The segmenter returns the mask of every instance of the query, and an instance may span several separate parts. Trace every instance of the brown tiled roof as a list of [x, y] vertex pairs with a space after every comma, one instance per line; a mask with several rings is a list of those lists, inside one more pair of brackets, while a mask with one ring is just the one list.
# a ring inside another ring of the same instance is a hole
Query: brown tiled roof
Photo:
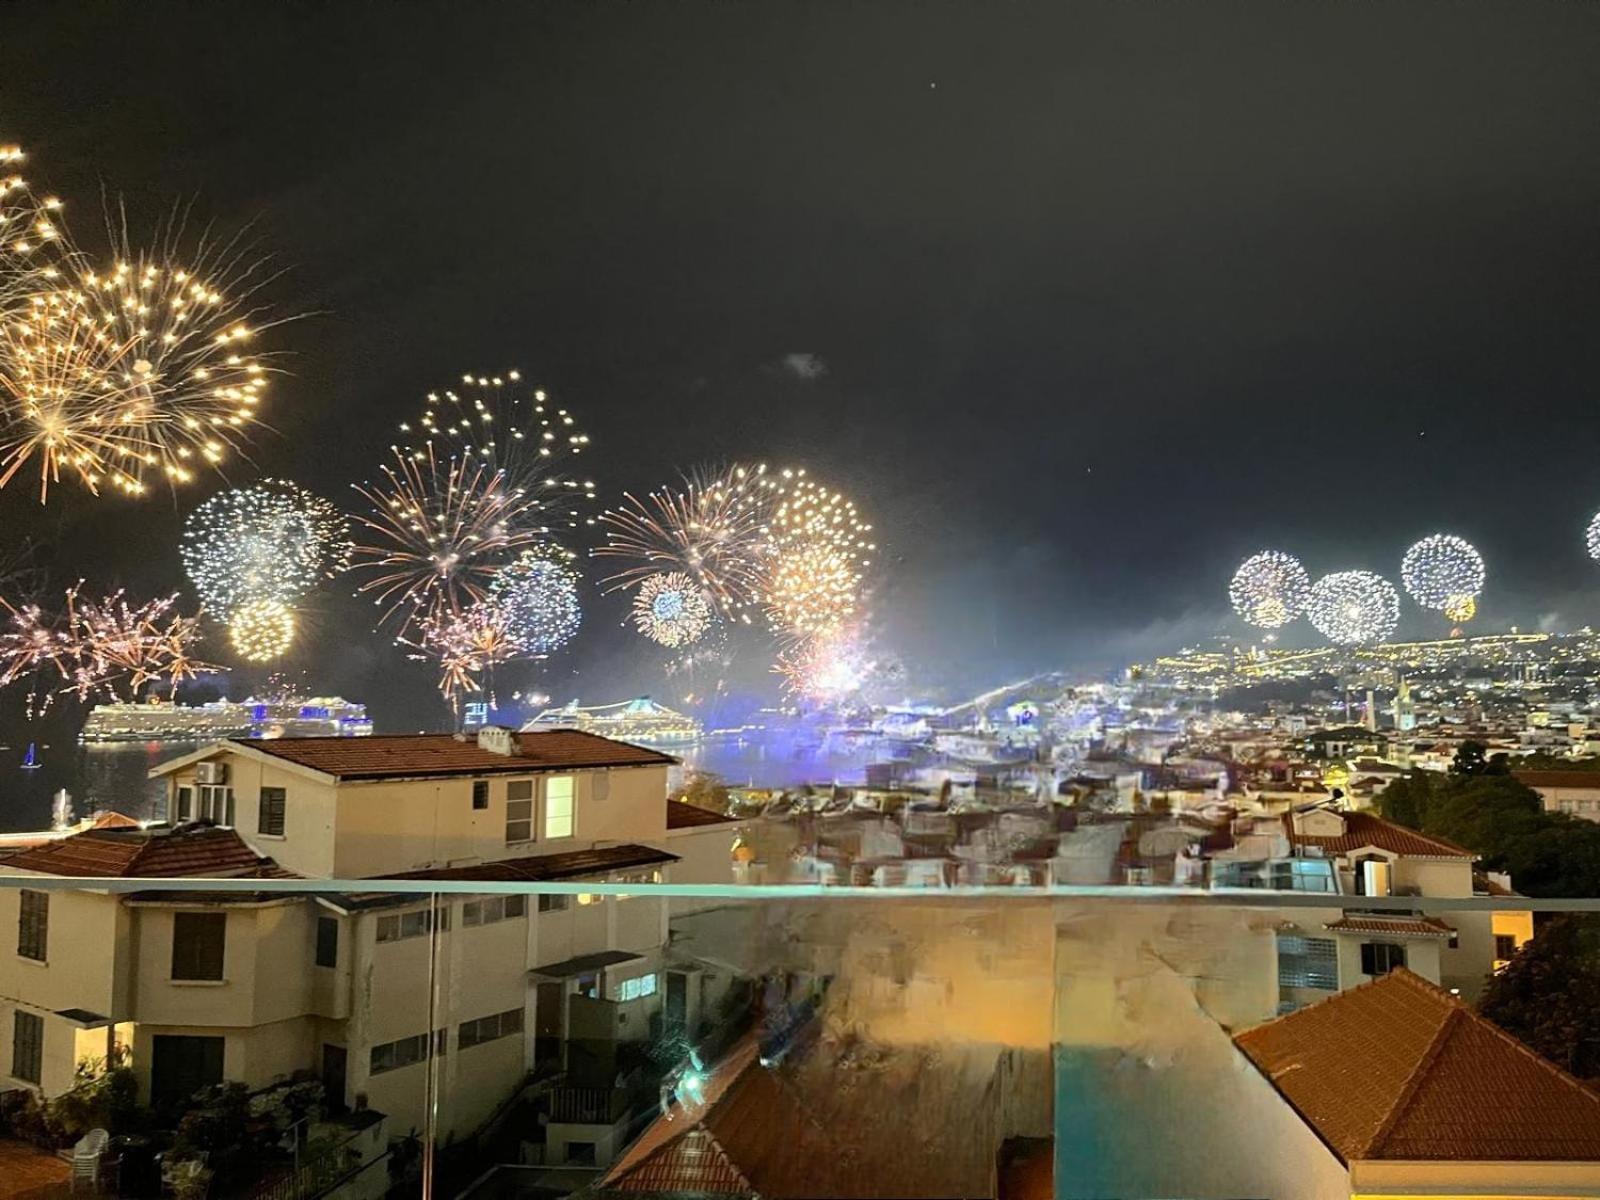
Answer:
[[1536, 790], [1542, 788], [1559, 788], [1600, 790], [1600, 771], [1520, 770], [1511, 772], [1516, 781]]
[[1401, 967], [1375, 982], [1352, 989], [1236, 1036], [1233, 1041], [1344, 1162], [1381, 1159], [1449, 1161], [1600, 1161], [1600, 1096], [1487, 1021], [1441, 989]]
[[669, 1118], [657, 1118], [600, 1180], [601, 1192], [648, 1193], [681, 1192], [774, 1197], [854, 1194], [830, 1176], [837, 1150], [772, 1071], [758, 1065], [758, 1044], [749, 1036], [712, 1070], [704, 1085], [702, 1104], [696, 1112], [687, 1112], [675, 1102]]
[[666, 802], [666, 825], [669, 830], [736, 823], [738, 819], [714, 812], [708, 809], [669, 798]]
[[272, 859], [259, 855], [232, 830], [191, 824], [174, 828], [134, 829], [93, 829], [31, 848], [3, 859], [6, 867], [48, 874], [82, 877], [177, 878], [281, 877], [285, 874]]
[[1293, 813], [1285, 813], [1282, 818], [1285, 833], [1292, 845], [1318, 847], [1330, 855], [1347, 854], [1370, 846], [1402, 855], [1428, 857], [1477, 858], [1474, 852], [1446, 840], [1419, 832], [1366, 812], [1349, 811], [1338, 813], [1345, 820], [1345, 835], [1335, 837], [1298, 834], [1293, 829]]
[[1348, 915], [1325, 925], [1326, 929], [1339, 932], [1404, 936], [1427, 936], [1450, 937], [1458, 931], [1437, 918], [1424, 917]]
[[354, 737], [314, 737], [240, 741], [230, 743], [279, 758], [343, 780], [517, 774], [586, 768], [668, 765], [677, 761], [657, 751], [574, 729], [515, 734], [519, 753], [507, 756], [481, 749], [473, 739], [459, 740], [452, 734]]
[[552, 882], [583, 878], [617, 871], [678, 861], [679, 855], [636, 843], [611, 846], [485, 862], [466, 866], [422, 870], [372, 877], [402, 880], [429, 880], [514, 882]]

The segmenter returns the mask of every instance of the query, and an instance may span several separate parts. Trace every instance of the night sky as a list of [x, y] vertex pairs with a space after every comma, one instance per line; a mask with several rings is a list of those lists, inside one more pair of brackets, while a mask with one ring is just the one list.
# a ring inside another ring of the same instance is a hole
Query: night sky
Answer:
[[[7, 10], [0, 54], [0, 136], [30, 151], [29, 174], [65, 197], [80, 241], [95, 247], [101, 191], [124, 195], [136, 228], [179, 198], [230, 229], [245, 221], [288, 272], [270, 294], [280, 311], [315, 313], [274, 340], [295, 352], [265, 408], [274, 426], [229, 481], [281, 473], [347, 504], [427, 390], [513, 365], [583, 416], [604, 496], [668, 481], [679, 468], [738, 459], [800, 464], [858, 499], [885, 546], [873, 607], [917, 690], [989, 684], [1032, 669], [1103, 666], [1238, 626], [1226, 612], [1225, 584], [1238, 558], [1269, 544], [1302, 554], [1313, 574], [1360, 566], [1395, 577], [1406, 544], [1438, 528], [1473, 539], [1491, 568], [1478, 625], [1578, 625], [1600, 614], [1600, 568], [1583, 556], [1581, 530], [1600, 500], [1595, 410], [1600, 344], [1600, 7], [1575, 3], [1260, 3], [1241, 4], [382, 4], [34, 5]], [[177, 529], [211, 484], [140, 503], [57, 495], [42, 513], [24, 487], [0, 497], [5, 539], [43, 539], [55, 574], [152, 592], [178, 586]], [[427, 675], [366, 629], [371, 610], [337, 590], [319, 605], [299, 666], [372, 705], [387, 723], [442, 720]], [[588, 627], [545, 686], [594, 703], [657, 687], [652, 657], [619, 625], [624, 604], [590, 594]], [[1441, 633], [1408, 604], [1406, 633]]]

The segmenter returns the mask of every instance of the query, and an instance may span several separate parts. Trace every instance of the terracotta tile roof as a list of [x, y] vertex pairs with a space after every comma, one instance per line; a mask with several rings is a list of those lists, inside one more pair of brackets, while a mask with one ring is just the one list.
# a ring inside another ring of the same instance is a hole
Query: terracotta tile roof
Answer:
[[666, 821], [668, 830], [707, 826], [724, 825], [737, 823], [738, 819], [717, 813], [701, 807], [669, 798], [666, 802]]
[[433, 880], [515, 882], [553, 882], [584, 878], [635, 868], [660, 865], [678, 861], [679, 855], [636, 843], [493, 861], [458, 867], [440, 868], [369, 877], [402, 880]]
[[1451, 1161], [1600, 1161], [1600, 1096], [1435, 986], [1401, 967], [1375, 982], [1352, 989], [1234, 1037], [1236, 1045], [1345, 1162], [1380, 1159]]
[[198, 825], [176, 827], [92, 829], [19, 852], [4, 859], [4, 866], [47, 874], [80, 877], [171, 878], [294, 877], [251, 848], [234, 830]]
[[1427, 835], [1366, 812], [1349, 811], [1338, 813], [1345, 821], [1346, 833], [1336, 837], [1299, 834], [1293, 830], [1293, 813], [1284, 813], [1282, 819], [1285, 833], [1292, 845], [1318, 847], [1329, 855], [1347, 854], [1370, 846], [1398, 854], [1419, 857], [1444, 857], [1473, 859], [1477, 857], [1474, 852], [1441, 838]]
[[1517, 781], [1536, 790], [1543, 788], [1556, 788], [1600, 790], [1600, 771], [1520, 770], [1515, 770], [1511, 773]]
[[449, 734], [376, 736], [356, 738], [316, 737], [237, 741], [226, 743], [270, 755], [346, 781], [409, 777], [472, 776], [513, 773], [519, 774], [585, 768], [669, 765], [677, 760], [657, 751], [574, 729], [515, 734], [520, 753], [508, 756], [481, 749], [473, 739], [459, 740]]
[[704, 1084], [702, 1105], [689, 1113], [676, 1101], [668, 1117], [657, 1118], [608, 1171], [598, 1184], [601, 1192], [644, 1193], [684, 1192], [771, 1197], [846, 1195], [854, 1193], [831, 1176], [837, 1150], [772, 1071], [758, 1065], [758, 1041], [750, 1035], [714, 1068]]
[[1458, 931], [1437, 918], [1423, 917], [1348, 915], [1337, 920], [1325, 924], [1324, 928], [1338, 932], [1406, 936], [1432, 936], [1449, 938]]

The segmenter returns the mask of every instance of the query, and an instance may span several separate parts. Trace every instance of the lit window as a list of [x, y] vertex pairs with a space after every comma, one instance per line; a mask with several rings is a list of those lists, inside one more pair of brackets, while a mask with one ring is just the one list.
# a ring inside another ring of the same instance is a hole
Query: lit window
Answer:
[[629, 1001], [647, 997], [656, 994], [657, 988], [657, 975], [652, 973], [623, 980], [618, 989], [618, 1000], [623, 1001]]
[[545, 789], [544, 822], [544, 837], [548, 839], [572, 837], [574, 824], [573, 809], [573, 787], [574, 781], [572, 776], [553, 776], [546, 780]]

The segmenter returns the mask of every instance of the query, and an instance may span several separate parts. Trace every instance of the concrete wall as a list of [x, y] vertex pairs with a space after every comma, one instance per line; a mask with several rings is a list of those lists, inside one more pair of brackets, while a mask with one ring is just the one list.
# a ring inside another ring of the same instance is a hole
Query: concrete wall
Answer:
[[[236, 830], [261, 853], [273, 857], [284, 867], [310, 877], [327, 877], [333, 874], [335, 787], [298, 771], [242, 754], [228, 752], [220, 757], [228, 764], [228, 785], [234, 790]], [[284, 835], [280, 836], [260, 833], [260, 794], [262, 787], [282, 787], [285, 791]], [[176, 820], [176, 791], [179, 786], [195, 787], [193, 766], [168, 777], [168, 819]]]
[[[56, 890], [48, 892], [48, 927], [46, 959], [43, 963], [17, 955], [21, 888], [9, 886], [0, 889], [0, 995], [46, 1011], [77, 1007], [117, 1020], [126, 1014], [120, 1007], [118, 961], [127, 931], [125, 912], [116, 897], [100, 892]], [[0, 872], [15, 877], [25, 877], [29, 872]], [[9, 1028], [2, 1039], [9, 1045]]]

